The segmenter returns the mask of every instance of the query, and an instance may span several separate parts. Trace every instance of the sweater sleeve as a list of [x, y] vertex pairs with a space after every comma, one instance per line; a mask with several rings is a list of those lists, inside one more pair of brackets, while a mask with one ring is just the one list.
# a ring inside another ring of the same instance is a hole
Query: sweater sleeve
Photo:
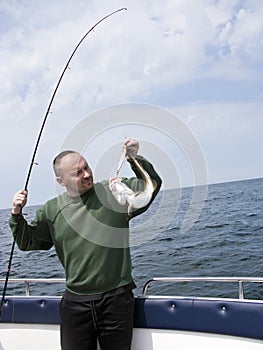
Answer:
[[[153, 201], [157, 195], [160, 190], [162, 184], [162, 180], [158, 174], [155, 170], [153, 166], [147, 159], [142, 156], [138, 155], [137, 157], [136, 155], [136, 160], [138, 160], [142, 166], [149, 175], [151, 179], [153, 182], [155, 188], [150, 201], [145, 207], [138, 209], [137, 210], [133, 212], [133, 217], [134, 217], [146, 211]], [[140, 172], [137, 168], [135, 164], [130, 159], [130, 165], [136, 176], [135, 178], [131, 178], [124, 181], [127, 185], [135, 191], [141, 191], [144, 189], [141, 186], [142, 182], [137, 180], [142, 178], [142, 176]]]
[[9, 221], [9, 225], [13, 233], [14, 238], [20, 250], [26, 251], [33, 250], [48, 250], [53, 246], [53, 242], [50, 233], [48, 225], [44, 219], [43, 208], [40, 208], [36, 213], [35, 219], [29, 224], [22, 215], [15, 215], [11, 214]]

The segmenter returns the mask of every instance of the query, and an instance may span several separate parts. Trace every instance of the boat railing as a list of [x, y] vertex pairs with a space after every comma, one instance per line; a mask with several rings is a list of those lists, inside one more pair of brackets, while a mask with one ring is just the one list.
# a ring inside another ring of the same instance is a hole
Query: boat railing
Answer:
[[149, 279], [144, 285], [142, 294], [145, 296], [147, 295], [147, 291], [149, 287], [149, 285], [153, 282], [175, 283], [184, 282], [206, 282], [235, 283], [238, 285], [238, 298], [241, 299], [245, 299], [244, 288], [244, 283], [263, 283], [263, 278], [261, 277], [156, 277]]
[[[17, 279], [10, 279], [9, 278], [8, 283], [12, 284], [13, 283], [19, 284], [22, 283], [25, 285], [25, 294], [26, 296], [30, 296], [30, 284], [45, 283], [52, 284], [61, 283], [65, 283], [65, 279], [63, 278], [37, 278], [23, 279], [19, 278]], [[5, 279], [0, 279], [0, 283], [4, 283], [5, 281]]]
[[[232, 283], [236, 283], [238, 287], [238, 299], [245, 299], [244, 288], [244, 283], [263, 283], [263, 277], [155, 277], [146, 281], [143, 287], [142, 295], [146, 297], [149, 286], [154, 282], [165, 283], [173, 283], [196, 282], [209, 282]], [[15, 279], [9, 279], [8, 283], [25, 284], [25, 295], [30, 297], [30, 285], [33, 284], [43, 283], [54, 284], [58, 283], [59, 284], [65, 284], [65, 278], [32, 278], [26, 279], [19, 278]], [[6, 279], [0, 279], [0, 284], [4, 283]]]

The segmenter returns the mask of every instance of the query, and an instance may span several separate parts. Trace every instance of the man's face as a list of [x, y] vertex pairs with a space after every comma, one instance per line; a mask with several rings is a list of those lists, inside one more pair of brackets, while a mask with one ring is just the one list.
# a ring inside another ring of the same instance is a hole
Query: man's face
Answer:
[[59, 172], [60, 176], [57, 177], [57, 181], [63, 186], [65, 186], [69, 195], [73, 197], [78, 196], [90, 190], [93, 186], [93, 176], [92, 171], [88, 165], [87, 161], [83, 157], [78, 154], [72, 153], [74, 154], [69, 154], [62, 158], [59, 165]]

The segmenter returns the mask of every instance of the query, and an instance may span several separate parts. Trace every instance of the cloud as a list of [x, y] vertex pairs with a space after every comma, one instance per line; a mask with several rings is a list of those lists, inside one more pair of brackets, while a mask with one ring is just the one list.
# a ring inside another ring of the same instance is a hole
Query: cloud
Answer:
[[[143, 6], [139, 1], [127, 2], [128, 11], [117, 15], [104, 23], [92, 33], [76, 55], [71, 66], [72, 72], [63, 82], [63, 88], [58, 99], [59, 108], [67, 104], [74, 99], [81, 106], [101, 106], [106, 103], [113, 103], [130, 99], [147, 98], [153, 89], [171, 88], [196, 79], [223, 77], [229, 79], [257, 78], [256, 70], [253, 74], [253, 67], [262, 55], [262, 37], [261, 11], [257, 11], [260, 7], [251, 6], [256, 2], [249, 3], [248, 8], [238, 8], [239, 1], [215, 2], [198, 0], [189, 2], [177, 1], [167, 1], [160, 3], [145, 2]], [[9, 17], [9, 30], [5, 30], [1, 43], [3, 53], [1, 60], [1, 84], [4, 97], [19, 96], [27, 114], [34, 110], [33, 99], [37, 104], [50, 93], [70, 53], [82, 34], [103, 15], [107, 13], [109, 6], [89, 1], [89, 7], [82, 1], [55, 2], [48, 1], [44, 3], [40, 1], [10, 2], [2, 1], [2, 17]]]
[[209, 172], [209, 182], [220, 182], [257, 177], [262, 177], [263, 171], [262, 163], [260, 160], [260, 151], [263, 146], [262, 136], [263, 124], [262, 114], [263, 112], [263, 105], [256, 103], [241, 103], [237, 103], [194, 104], [174, 109], [173, 113], [181, 117], [191, 130], [199, 141], [204, 152], [207, 161]]

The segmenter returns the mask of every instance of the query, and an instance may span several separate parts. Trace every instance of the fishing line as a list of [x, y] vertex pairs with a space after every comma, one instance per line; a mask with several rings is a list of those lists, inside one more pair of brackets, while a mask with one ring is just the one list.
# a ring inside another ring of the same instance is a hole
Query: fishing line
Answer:
[[120, 170], [126, 158], [126, 146], [124, 146], [122, 150], [120, 158], [114, 178], [117, 179], [119, 175]]
[[[88, 30], [78, 43], [76, 47], [75, 47], [66, 64], [55, 88], [51, 98], [46, 112], [41, 126], [33, 153], [31, 162], [29, 168], [25, 183], [24, 190], [27, 191], [28, 185], [30, 178], [33, 166], [35, 163], [35, 159], [38, 148], [43, 131], [54, 99], [60, 84], [64, 75], [66, 71], [69, 67], [69, 64], [74, 55], [81, 44], [90, 32], [98, 25], [103, 21], [113, 15], [119, 12], [128, 9], [126, 8], [120, 8], [102, 18], [94, 25]], [[2, 309], [4, 302], [9, 277], [11, 268], [13, 255], [15, 246], [16, 238], [16, 230], [13, 235], [14, 237], [12, 245], [7, 269], [5, 282], [0, 306], [0, 320], [2, 315]], [[22, 215], [22, 207], [20, 213]]]

